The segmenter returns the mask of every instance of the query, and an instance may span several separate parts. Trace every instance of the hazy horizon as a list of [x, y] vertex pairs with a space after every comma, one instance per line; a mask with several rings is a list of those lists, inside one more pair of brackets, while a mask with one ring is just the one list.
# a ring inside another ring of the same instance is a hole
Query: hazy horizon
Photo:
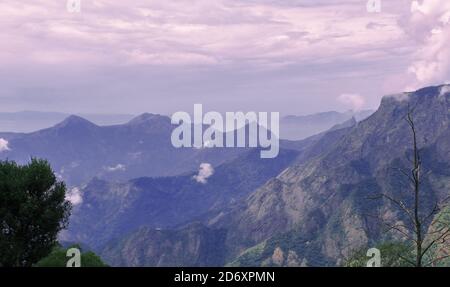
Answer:
[[[66, 113], [56, 112], [34, 111], [27, 110], [29, 111], [5, 112], [0, 112], [0, 133], [26, 133], [33, 132], [54, 126], [71, 116], [78, 116], [87, 120], [99, 126], [105, 126], [125, 124], [131, 120], [144, 114], [155, 114], [149, 111], [139, 114], [131, 114], [97, 113]], [[317, 117], [327, 115], [331, 113], [337, 113], [337, 115], [343, 115], [347, 114], [360, 115], [368, 114], [374, 112], [374, 110], [366, 110], [356, 111], [349, 110], [345, 111], [325, 111], [316, 113], [299, 115], [287, 114], [281, 114], [280, 116], [282, 120], [287, 119], [290, 117], [300, 118]], [[156, 114], [166, 117], [171, 117], [171, 114]], [[191, 115], [191, 111], [186, 111]], [[247, 112], [255, 112], [253, 111], [244, 111]], [[338, 119], [336, 123], [340, 123]], [[210, 111], [203, 111], [206, 113]]]

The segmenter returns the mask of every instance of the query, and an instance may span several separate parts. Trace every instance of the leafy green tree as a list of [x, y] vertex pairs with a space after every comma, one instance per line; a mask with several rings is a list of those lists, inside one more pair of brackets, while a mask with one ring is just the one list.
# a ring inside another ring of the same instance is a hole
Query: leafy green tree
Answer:
[[[55, 247], [51, 253], [33, 266], [38, 267], [66, 267], [67, 262], [69, 258], [67, 256], [67, 250], [71, 248], [77, 248], [82, 250], [80, 246], [75, 245], [68, 248], [63, 248], [60, 246]], [[109, 267], [94, 253], [90, 251], [86, 252], [81, 252], [81, 267]]]
[[48, 162], [44, 160], [32, 159], [29, 164], [21, 166], [12, 161], [0, 161], [0, 266], [19, 266], [26, 267], [31, 266], [50, 253], [56, 242], [58, 232], [67, 226], [71, 205], [65, 199], [66, 185], [62, 182], [58, 181]]

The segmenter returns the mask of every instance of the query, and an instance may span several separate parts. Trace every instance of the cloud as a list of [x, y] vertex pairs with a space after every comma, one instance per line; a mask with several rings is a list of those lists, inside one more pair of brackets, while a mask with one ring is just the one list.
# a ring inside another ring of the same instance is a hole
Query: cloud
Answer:
[[404, 102], [409, 101], [410, 97], [410, 94], [408, 93], [398, 93], [400, 94], [395, 94], [384, 96], [387, 98], [391, 98], [399, 102]]
[[[200, 101], [218, 111], [237, 110], [274, 109], [287, 113], [307, 113], [334, 108], [336, 95], [346, 91], [349, 86], [356, 93], [363, 94], [369, 106], [376, 107], [382, 94], [399, 92], [408, 82], [427, 81], [432, 78], [444, 78], [448, 57], [443, 48], [447, 45], [444, 29], [440, 36], [429, 37], [428, 30], [410, 15], [411, 0], [383, 1], [381, 13], [367, 13], [365, 0], [288, 0], [284, 1], [262, 0], [210, 0], [142, 1], [82, 0], [82, 13], [67, 13], [64, 3], [43, 0], [27, 1], [3, 0], [0, 15], [2, 22], [0, 29], [0, 75], [5, 83], [0, 89], [3, 110], [50, 109], [67, 112], [123, 112], [136, 113], [149, 110], [166, 114], [192, 107], [193, 100]], [[432, 20], [433, 11], [445, 8], [424, 9], [434, 0], [418, 4], [415, 9]], [[402, 81], [386, 81], [393, 76], [401, 77]], [[444, 25], [430, 21], [432, 28]], [[127, 94], [128, 101], [123, 102], [123, 94]], [[79, 97], [89, 97], [89, 101], [82, 101]], [[418, 35], [427, 35], [423, 42]], [[422, 47], [436, 47], [423, 51]], [[409, 68], [409, 79], [404, 76]], [[172, 85], [166, 85], [170, 77]]]
[[442, 97], [450, 93], [450, 85], [446, 85], [441, 88], [439, 97]]
[[79, 188], [75, 187], [67, 191], [65, 199], [70, 202], [71, 202], [73, 206], [81, 204], [83, 201], [82, 194]]
[[[83, 0], [81, 14], [66, 13], [65, 6], [41, 1], [26, 4], [11, 0], [2, 1], [1, 19], [3, 19], [0, 38], [3, 44], [0, 59], [6, 61], [13, 55], [21, 52], [32, 62], [52, 64], [59, 63], [119, 63], [123, 65], [147, 64], [160, 65], [214, 65], [245, 61], [266, 65], [338, 55], [352, 56], [354, 51], [363, 51], [376, 42], [382, 45], [389, 45], [398, 35], [399, 29], [393, 29], [396, 20], [386, 13], [374, 17], [360, 10], [366, 6], [357, 1], [342, 3], [317, 4], [313, 1], [304, 1], [307, 5], [299, 5], [294, 1], [287, 1], [281, 5], [273, 1], [213, 0], [152, 1], [145, 3], [141, 1], [95, 1]], [[370, 27], [388, 27], [375, 32], [365, 28]], [[352, 46], [347, 45], [349, 40], [353, 42]], [[45, 41], [36, 40], [45, 37]], [[34, 51], [28, 50], [31, 45]]]
[[114, 166], [106, 167], [105, 169], [110, 172], [120, 171], [124, 171], [126, 170], [126, 166], [122, 164], [118, 164]]
[[0, 152], [8, 151], [11, 149], [8, 146], [9, 142], [6, 140], [2, 138], [0, 138]]
[[211, 164], [207, 163], [201, 163], [200, 165], [198, 174], [193, 176], [193, 179], [197, 181], [199, 183], [205, 184], [207, 183], [207, 179], [214, 174], [214, 169]]
[[414, 76], [408, 89], [415, 89], [423, 86], [436, 84], [449, 83], [450, 77], [450, 1], [446, 0], [425, 0], [421, 1], [412, 1], [409, 17], [403, 23], [406, 32], [418, 45], [417, 51], [414, 55], [412, 63], [408, 66], [408, 72]]
[[362, 109], [365, 103], [365, 101], [363, 97], [357, 94], [343, 94], [338, 97], [338, 101], [346, 105], [350, 106], [353, 111], [358, 111]]

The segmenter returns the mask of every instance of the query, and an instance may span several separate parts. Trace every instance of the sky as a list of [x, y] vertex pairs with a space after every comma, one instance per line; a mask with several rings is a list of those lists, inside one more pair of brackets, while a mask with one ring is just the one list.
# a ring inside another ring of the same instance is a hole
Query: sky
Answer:
[[142, 1], [81, 0], [81, 10], [77, 12], [67, 8], [67, 0], [32, 0], [26, 1], [0, 0], [0, 112], [25, 110], [56, 111], [67, 113], [127, 113], [138, 114], [144, 112], [170, 114], [176, 111], [192, 112], [194, 103], [202, 103], [205, 110], [225, 111], [269, 111], [298, 115], [331, 110], [376, 109], [382, 96], [416, 89], [424, 86], [448, 83], [450, 79], [450, 0], [371, 0], [381, 2], [380, 9], [367, 9], [367, 0], [175, 0]]

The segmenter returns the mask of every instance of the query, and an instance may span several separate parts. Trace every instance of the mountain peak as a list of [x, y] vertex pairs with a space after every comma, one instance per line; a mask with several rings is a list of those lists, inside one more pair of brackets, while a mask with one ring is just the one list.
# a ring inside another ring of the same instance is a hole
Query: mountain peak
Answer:
[[93, 123], [79, 116], [75, 115], [71, 115], [66, 118], [60, 123], [55, 126], [59, 128], [71, 126], [84, 126], [95, 127], [97, 126]]
[[420, 103], [442, 99], [450, 95], [450, 84], [442, 84], [444, 85], [426, 87], [412, 92], [407, 92], [385, 96], [382, 99], [380, 107], [391, 106], [396, 103], [401, 103], [405, 102], [408, 103], [412, 102], [413, 105]]
[[166, 116], [158, 114], [146, 113], [144, 113], [134, 118], [127, 123], [130, 125], [139, 125], [154, 122], [166, 122], [166, 121], [170, 122], [170, 119]]

